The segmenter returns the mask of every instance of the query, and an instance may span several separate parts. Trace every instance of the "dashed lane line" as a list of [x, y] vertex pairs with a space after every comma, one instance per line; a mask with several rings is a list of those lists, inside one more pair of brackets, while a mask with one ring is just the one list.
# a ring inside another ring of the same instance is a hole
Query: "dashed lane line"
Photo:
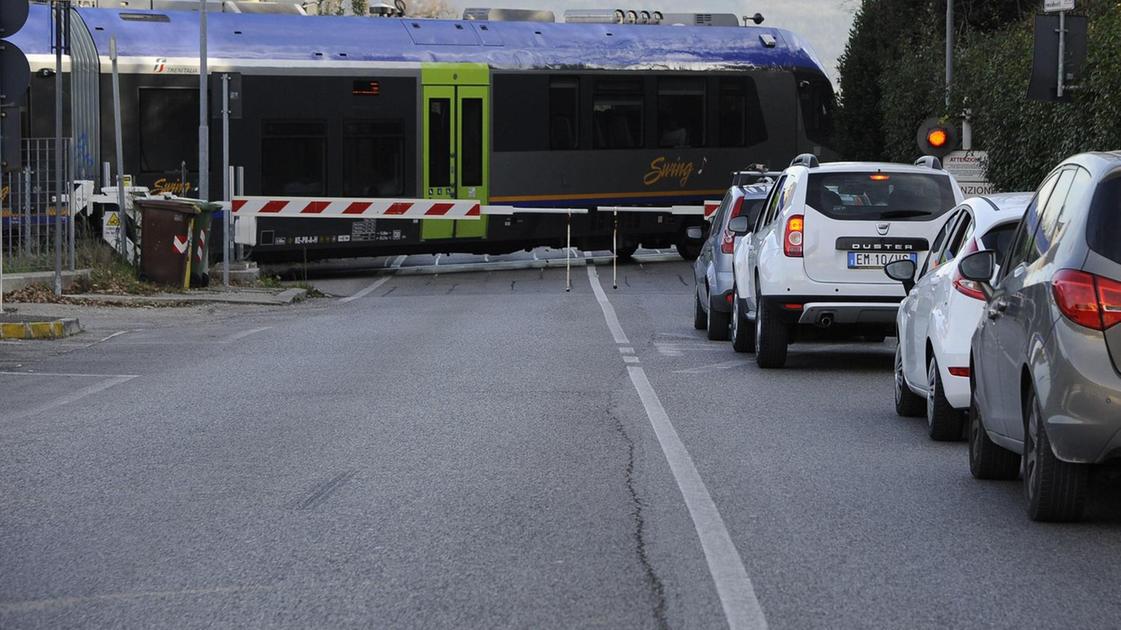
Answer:
[[[680, 438], [642, 367], [628, 364], [627, 370], [632, 384], [637, 392], [683, 498], [697, 534], [727, 622], [731, 630], [766, 630], [767, 623], [750, 578], [722, 518], [687, 449]], [[614, 310], [601, 286], [593, 266], [588, 265], [589, 281], [603, 312], [608, 327], [617, 344], [629, 344]]]
[[[20, 411], [5, 416], [4, 420], [10, 421], [40, 414], [74, 402], [83, 398], [136, 378], [132, 375], [119, 375], [107, 378], [89, 386], [76, 390], [41, 405]], [[89, 375], [74, 375], [78, 376], [91, 376]]]
[[271, 326], [266, 326], [238, 332], [225, 338], [221, 343], [231, 343], [257, 333], [263, 332], [272, 328]]
[[370, 285], [350, 296], [339, 299], [341, 303], [347, 303], [364, 297], [375, 291], [392, 278], [394, 276], [383, 276]]

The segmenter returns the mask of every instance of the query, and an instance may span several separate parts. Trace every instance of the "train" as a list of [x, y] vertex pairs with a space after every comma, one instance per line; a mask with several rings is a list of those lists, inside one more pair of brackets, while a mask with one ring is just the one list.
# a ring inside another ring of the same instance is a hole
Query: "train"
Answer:
[[[115, 39], [118, 58], [124, 172], [154, 192], [214, 199], [225, 198], [223, 111], [228, 113], [228, 163], [244, 169], [240, 194], [285, 197], [467, 199], [522, 208], [583, 208], [589, 211], [570, 220], [572, 243], [585, 249], [609, 248], [614, 233], [623, 256], [640, 247], [676, 248], [685, 258], [694, 257], [700, 244], [689, 227], [702, 224], [702, 216], [661, 212], [601, 212], [604, 205], [643, 208], [698, 205], [723, 195], [732, 174], [749, 164], [782, 165], [801, 152], [830, 159], [834, 90], [811, 45], [791, 31], [755, 24], [720, 26], [704, 13], [683, 25], [523, 20], [301, 15], [302, 11], [267, 12], [264, 3], [213, 2], [218, 11], [208, 12], [209, 190], [199, 192], [199, 12], [181, 9], [198, 3], [163, 1], [166, 9], [82, 6], [71, 9], [70, 51], [64, 66], [64, 136], [72, 138], [74, 177], [104, 184], [102, 163], [114, 163], [115, 145], [110, 39]], [[249, 256], [260, 261], [452, 252], [497, 254], [563, 243], [565, 216], [521, 212], [466, 221], [443, 220], [260, 218]], [[24, 138], [54, 135], [54, 66], [50, 8], [36, 3], [24, 28], [10, 38], [28, 56], [33, 77], [20, 113]]]

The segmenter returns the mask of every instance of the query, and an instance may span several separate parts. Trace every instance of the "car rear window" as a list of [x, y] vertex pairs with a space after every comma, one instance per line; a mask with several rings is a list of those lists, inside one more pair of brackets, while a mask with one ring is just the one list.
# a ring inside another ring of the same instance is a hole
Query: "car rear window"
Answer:
[[932, 174], [876, 172], [813, 173], [809, 177], [806, 204], [830, 218], [841, 220], [859, 220], [928, 221], [944, 214], [957, 204], [950, 179], [944, 175]]
[[1013, 222], [997, 226], [992, 229], [984, 235], [981, 239], [984, 248], [995, 252], [997, 261], [1003, 260], [1014, 237], [1018, 226], [1018, 222]]
[[1091, 249], [1101, 255], [1117, 263], [1121, 263], [1121, 176], [1114, 176], [1099, 185], [1092, 200], [1087, 230], [1087, 240]]

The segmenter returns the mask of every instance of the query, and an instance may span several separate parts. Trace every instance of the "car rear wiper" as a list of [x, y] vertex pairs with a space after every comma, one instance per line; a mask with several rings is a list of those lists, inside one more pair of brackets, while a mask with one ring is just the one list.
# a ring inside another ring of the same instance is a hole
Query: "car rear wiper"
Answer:
[[881, 218], [898, 218], [909, 217], [928, 216], [934, 213], [930, 211], [918, 210], [889, 210], [880, 214]]

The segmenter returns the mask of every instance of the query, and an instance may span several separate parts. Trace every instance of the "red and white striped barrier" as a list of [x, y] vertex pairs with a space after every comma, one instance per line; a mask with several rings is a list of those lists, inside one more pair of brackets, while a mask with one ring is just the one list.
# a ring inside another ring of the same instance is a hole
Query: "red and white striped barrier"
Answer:
[[481, 213], [480, 201], [474, 200], [411, 199], [355, 198], [267, 197], [256, 196], [252, 197], [234, 197], [231, 203], [232, 212], [235, 217], [254, 216], [324, 218], [367, 218], [436, 219], [478, 219]]

